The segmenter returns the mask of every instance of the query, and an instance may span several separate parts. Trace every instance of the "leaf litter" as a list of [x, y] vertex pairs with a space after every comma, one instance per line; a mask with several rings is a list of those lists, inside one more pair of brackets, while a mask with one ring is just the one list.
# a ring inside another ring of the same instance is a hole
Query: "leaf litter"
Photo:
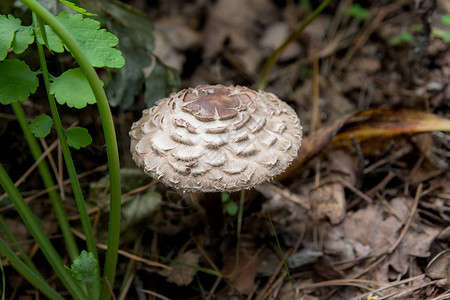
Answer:
[[[247, 192], [239, 249], [236, 253], [237, 219], [225, 213], [224, 228], [212, 234], [206, 229], [201, 209], [187, 195], [168, 190], [157, 183], [148, 190], [149, 178], [122, 173], [133, 185], [123, 193], [134, 195], [124, 198], [124, 224], [121, 247], [136, 262], [129, 278], [132, 282], [126, 294], [129, 299], [143, 297], [143, 288], [170, 299], [214, 298], [222, 299], [444, 299], [448, 295], [449, 187], [450, 140], [449, 135], [449, 44], [432, 36], [424, 44], [417, 43], [421, 34], [412, 29], [416, 24], [423, 25], [420, 15], [426, 13], [412, 3], [390, 3], [386, 1], [354, 1], [371, 14], [365, 19], [357, 19], [346, 13], [350, 2], [340, 1], [330, 5], [305, 31], [277, 63], [269, 77], [268, 89], [290, 103], [297, 111], [307, 132], [298, 160], [274, 181]], [[106, 74], [103, 78], [113, 104], [121, 107], [116, 116], [123, 149], [122, 166], [131, 166], [126, 135], [132, 122], [140, 116], [140, 109], [176, 89], [206, 83], [253, 85], [264, 62], [283, 36], [292, 31], [307, 14], [309, 9], [292, 1], [224, 1], [209, 2], [205, 1], [162, 1], [155, 4], [143, 1], [130, 1], [152, 21], [134, 22], [107, 6], [105, 14], [118, 23], [108, 23], [119, 38], [118, 46], [126, 61], [125, 67], [114, 74]], [[104, 154], [103, 141], [95, 129], [98, 124], [97, 116], [87, 109], [79, 118], [90, 126], [89, 131], [93, 136], [93, 145], [75, 157], [84, 166], [96, 166]], [[320, 60], [319, 129], [311, 133], [309, 127], [312, 117], [311, 62], [316, 58]], [[441, 16], [450, 14], [448, 2], [437, 0], [430, 26], [439, 27]], [[97, 208], [108, 185], [100, 184], [90, 199], [103, 221], [109, 212]], [[269, 211], [292, 278], [291, 283], [284, 269], [273, 231], [266, 216]], [[389, 41], [403, 32], [409, 32], [414, 38], [412, 43], [390, 45]], [[165, 38], [163, 50], [154, 51], [152, 30], [156, 30]], [[124, 259], [118, 264], [119, 274], [125, 274], [129, 261]], [[104, 238], [107, 230], [98, 223], [99, 239]], [[98, 174], [85, 180], [86, 186], [105, 174]], [[45, 215], [44, 202], [34, 202]], [[239, 202], [239, 195], [230, 194], [230, 201]], [[145, 263], [154, 260], [167, 268]], [[69, 191], [67, 207], [73, 207]], [[173, 74], [168, 65], [178, 68]], [[38, 106], [27, 110], [33, 112]]]

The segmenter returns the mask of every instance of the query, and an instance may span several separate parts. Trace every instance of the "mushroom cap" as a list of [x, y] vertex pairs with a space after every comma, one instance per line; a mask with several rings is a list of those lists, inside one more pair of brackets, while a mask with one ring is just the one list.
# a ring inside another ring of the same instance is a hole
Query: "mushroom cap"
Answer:
[[285, 170], [296, 157], [301, 146], [302, 130], [299, 118], [291, 107], [271, 93], [262, 91], [258, 92], [242, 86], [202, 85], [195, 88], [188, 88], [156, 102], [155, 106], [144, 110], [142, 118], [133, 124], [130, 132], [132, 156], [138, 166], [142, 167], [147, 174], [173, 188], [188, 192], [231, 192], [249, 188], [268, 180]]

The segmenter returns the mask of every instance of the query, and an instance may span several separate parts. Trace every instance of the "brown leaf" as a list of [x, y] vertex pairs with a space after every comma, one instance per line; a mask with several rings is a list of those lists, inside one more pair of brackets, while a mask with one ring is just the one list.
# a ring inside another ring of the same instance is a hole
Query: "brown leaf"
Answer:
[[172, 268], [169, 270], [162, 270], [158, 273], [163, 276], [167, 276], [167, 281], [174, 283], [178, 286], [184, 286], [189, 285], [192, 281], [197, 271], [196, 267], [198, 266], [200, 255], [196, 249], [181, 253], [177, 258], [176, 261], [170, 263], [169, 266]]
[[340, 131], [333, 139], [333, 145], [337, 146], [352, 145], [352, 136], [358, 143], [377, 138], [390, 138], [401, 135], [409, 135], [423, 132], [438, 131], [450, 131], [450, 120], [427, 112], [404, 109], [396, 110], [388, 108], [377, 108], [357, 113], [348, 119], [343, 127]]
[[332, 224], [337, 224], [341, 222], [345, 217], [346, 209], [346, 202], [344, 190], [343, 186], [341, 184], [332, 182], [324, 184], [310, 191], [311, 211], [311, 215], [314, 220], [320, 220], [328, 217]]
[[[231, 275], [229, 281], [230, 285], [234, 288], [241, 293], [249, 295], [253, 290], [254, 282], [259, 263], [258, 257], [249, 254], [242, 251], [239, 252], [239, 257], [238, 264], [236, 264], [236, 260], [235, 251], [231, 251], [225, 255], [223, 268], [222, 273], [226, 275]], [[249, 249], [248, 250], [253, 251]]]
[[450, 287], [450, 250], [446, 249], [435, 256], [430, 262], [426, 268], [426, 273], [430, 278], [435, 279], [442, 279], [439, 284], [443, 287], [447, 289]]
[[276, 180], [281, 181], [294, 176], [304, 165], [321, 152], [324, 148], [330, 144], [333, 138], [339, 130], [344, 123], [345, 120], [337, 120], [334, 124], [320, 129], [314, 132], [314, 134], [303, 138], [302, 142], [302, 146], [297, 157], [289, 168], [284, 172], [276, 177]]

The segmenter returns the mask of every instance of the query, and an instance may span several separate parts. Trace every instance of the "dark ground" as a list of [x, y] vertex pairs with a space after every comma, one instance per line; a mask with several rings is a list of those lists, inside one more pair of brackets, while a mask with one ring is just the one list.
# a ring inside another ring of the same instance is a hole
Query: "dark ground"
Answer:
[[[151, 180], [136, 170], [128, 150], [128, 132], [132, 122], [138, 119], [148, 99], [142, 82], [132, 105], [114, 109], [118, 133], [124, 179], [124, 196], [123, 231], [120, 249], [146, 259], [159, 262], [171, 268], [162, 268], [146, 260], [136, 261], [120, 255], [115, 292], [124, 291], [126, 299], [449, 299], [450, 183], [450, 128], [448, 120], [450, 116], [450, 41], [445, 42], [438, 33], [449, 30], [441, 21], [442, 16], [450, 14], [450, 1], [345, 1], [332, 2], [284, 52], [270, 74], [267, 88], [296, 109], [305, 131], [304, 147], [297, 162], [278, 181], [263, 185], [246, 194], [239, 260], [236, 261], [236, 217], [225, 214], [225, 224], [220, 232], [206, 231], [201, 209], [181, 194], [158, 185], [142, 190]], [[308, 6], [317, 7], [318, 1], [227, 0], [207, 1], [152, 1], [137, 0], [127, 3], [145, 13], [154, 25], [155, 53], [164, 64], [181, 72], [181, 89], [207, 83], [239, 84], [255, 88], [263, 63], [308, 14]], [[101, 206], [105, 200], [105, 168], [95, 169], [106, 163], [100, 124], [95, 108], [91, 107], [80, 111], [61, 108], [66, 126], [78, 121], [93, 134], [94, 143], [86, 149], [74, 152], [78, 173], [95, 170], [81, 179], [92, 206]], [[1, 126], [2, 158], [13, 179], [19, 178], [32, 163], [10, 111], [3, 110]], [[14, 211], [5, 206], [0, 210], [36, 260], [42, 258]], [[39, 299], [33, 288], [7, 268], [9, 289], [14, 299]], [[20, 188], [26, 197], [42, 189], [37, 174], [33, 173]], [[51, 213], [48, 198], [41, 196], [29, 203], [39, 216]], [[104, 243], [107, 212], [104, 208], [93, 223], [100, 242]], [[47, 111], [45, 103], [36, 97], [24, 104], [30, 116]], [[46, 216], [44, 226], [56, 243], [61, 243], [55, 220]], [[78, 228], [70, 186], [65, 187], [67, 210], [73, 217], [74, 228]], [[357, 4], [366, 9], [367, 15], [348, 12]], [[285, 270], [280, 249], [287, 259], [289, 277]], [[45, 264], [40, 264], [43, 272], [51, 276]], [[239, 195], [231, 194], [231, 200], [237, 203]], [[53, 135], [46, 140], [49, 145], [56, 139]], [[108, 72], [101, 75], [107, 82]], [[57, 160], [57, 150], [52, 155]]]

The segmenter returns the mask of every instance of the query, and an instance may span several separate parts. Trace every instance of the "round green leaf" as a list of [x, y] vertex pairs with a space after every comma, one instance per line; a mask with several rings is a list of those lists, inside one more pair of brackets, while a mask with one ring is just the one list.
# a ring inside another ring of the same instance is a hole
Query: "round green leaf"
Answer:
[[0, 60], [2, 60], [6, 57], [8, 49], [11, 47], [11, 44], [14, 37], [15, 32], [20, 28], [20, 19], [16, 19], [11, 15], [6, 16], [4, 15], [0, 15]]
[[226, 205], [226, 209], [227, 213], [231, 216], [235, 216], [238, 213], [239, 207], [235, 202], [230, 202]]
[[443, 15], [441, 18], [442, 23], [447, 26], [450, 26], [450, 14], [446, 14], [448, 15]]
[[0, 103], [4, 104], [8, 104], [19, 101], [26, 101], [30, 94], [35, 92], [38, 86], [39, 82], [34, 72], [32, 72], [26, 63], [17, 59], [8, 59], [0, 63]]
[[37, 116], [28, 126], [30, 130], [35, 137], [41, 138], [45, 137], [49, 134], [53, 124], [53, 119], [49, 116], [45, 114], [44, 114]]
[[92, 104], [96, 103], [96, 99], [94, 94], [90, 86], [88, 81], [83, 72], [80, 68], [74, 68], [76, 69], [71, 69], [65, 72], [60, 76], [54, 79], [54, 80], [50, 85], [50, 93], [54, 95], [59, 104], [66, 104], [70, 107], [81, 108], [85, 107], [88, 104]]
[[78, 127], [78, 126], [64, 131], [65, 137], [66, 135], [68, 145], [78, 150], [82, 147], [85, 147], [92, 143], [92, 138], [86, 128]]

